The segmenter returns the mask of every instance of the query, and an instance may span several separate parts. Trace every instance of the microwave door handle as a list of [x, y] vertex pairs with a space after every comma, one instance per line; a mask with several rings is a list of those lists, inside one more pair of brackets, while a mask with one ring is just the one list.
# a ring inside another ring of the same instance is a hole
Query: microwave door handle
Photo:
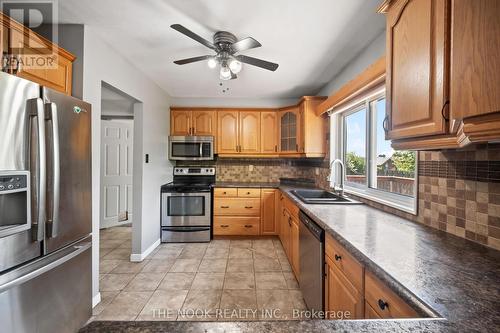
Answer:
[[[45, 214], [46, 200], [46, 167], [45, 124], [44, 106], [41, 98], [37, 98], [28, 101], [30, 109], [29, 152], [29, 165], [31, 176], [36, 181], [32, 181], [31, 201], [32, 207], [32, 237], [34, 241], [42, 241], [44, 237]], [[36, 133], [33, 132], [35, 127]]]
[[51, 162], [52, 168], [51, 172], [52, 188], [46, 192], [49, 193], [48, 202], [49, 203], [47, 221], [48, 233], [49, 237], [56, 237], [58, 233], [59, 219], [60, 188], [60, 145], [58, 125], [58, 116], [57, 105], [54, 103], [48, 103], [46, 106], [46, 118], [51, 124], [52, 147], [50, 150], [52, 153], [52, 160]]

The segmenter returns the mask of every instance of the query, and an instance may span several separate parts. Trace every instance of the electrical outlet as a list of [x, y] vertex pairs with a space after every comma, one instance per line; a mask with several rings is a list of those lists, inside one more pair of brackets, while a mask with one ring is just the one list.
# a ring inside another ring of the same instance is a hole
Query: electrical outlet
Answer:
[[315, 169], [315, 175], [319, 175], [319, 169], [317, 166]]
[[254, 166], [253, 165], [249, 165], [248, 167], [250, 172], [254, 171]]

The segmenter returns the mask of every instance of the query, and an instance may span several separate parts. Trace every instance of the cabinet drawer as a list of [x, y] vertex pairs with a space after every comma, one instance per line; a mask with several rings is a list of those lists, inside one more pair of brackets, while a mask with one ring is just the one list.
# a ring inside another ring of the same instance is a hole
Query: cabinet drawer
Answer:
[[237, 217], [215, 216], [214, 219], [214, 235], [259, 235], [260, 231], [260, 217]]
[[365, 279], [365, 297], [366, 301], [379, 316], [383, 318], [415, 318], [419, 316], [414, 309], [413, 309], [370, 272], [366, 272]]
[[299, 218], [299, 209], [289, 198], [285, 196], [284, 199], [284, 205], [292, 217], [294, 217], [298, 222]]
[[261, 192], [260, 188], [238, 188], [238, 197], [251, 197], [260, 198]]
[[236, 197], [237, 195], [237, 188], [214, 188], [214, 196], [217, 197]]
[[236, 215], [243, 216], [260, 216], [260, 198], [217, 198], [217, 196], [214, 200], [214, 215], [225, 215], [232, 216]]
[[325, 238], [326, 240], [325, 252], [328, 257], [333, 261], [337, 268], [338, 268], [342, 271], [352, 284], [356, 287], [358, 291], [363, 292], [363, 266], [353, 257], [349, 254], [345, 248], [338, 243], [333, 237], [327, 234]]

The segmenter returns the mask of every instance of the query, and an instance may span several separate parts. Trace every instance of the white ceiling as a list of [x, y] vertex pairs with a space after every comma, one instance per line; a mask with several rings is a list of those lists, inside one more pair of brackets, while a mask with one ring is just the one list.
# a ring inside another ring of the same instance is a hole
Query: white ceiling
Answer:
[[[355, 56], [384, 29], [384, 16], [375, 12], [380, 0], [211, 0], [172, 0], [168, 1], [152, 0], [60, 0], [59, 17], [61, 23], [82, 23], [90, 26], [108, 43], [127, 58], [173, 97], [182, 98], [193, 97], [216, 98], [221, 97], [244, 98], [295, 98], [316, 93], [327, 83]], [[170, 28], [173, 23], [180, 23], [210, 41], [213, 33], [219, 30], [230, 31], [240, 39], [251, 35], [264, 46], [241, 53], [274, 62], [281, 65], [275, 73], [245, 64], [237, 80], [228, 81], [223, 84], [231, 89], [223, 94], [219, 82], [217, 70], [212, 70], [203, 62], [180, 66], [173, 64], [174, 60], [213, 53], [212, 51]]]

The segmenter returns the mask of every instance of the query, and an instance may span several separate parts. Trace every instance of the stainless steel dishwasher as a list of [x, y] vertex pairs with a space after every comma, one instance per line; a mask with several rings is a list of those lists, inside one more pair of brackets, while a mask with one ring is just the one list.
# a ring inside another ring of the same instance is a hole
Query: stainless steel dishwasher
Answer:
[[300, 279], [299, 284], [305, 302], [309, 310], [324, 311], [324, 230], [320, 227], [310, 218], [300, 210], [299, 219], [300, 217], [299, 236], [300, 266]]

